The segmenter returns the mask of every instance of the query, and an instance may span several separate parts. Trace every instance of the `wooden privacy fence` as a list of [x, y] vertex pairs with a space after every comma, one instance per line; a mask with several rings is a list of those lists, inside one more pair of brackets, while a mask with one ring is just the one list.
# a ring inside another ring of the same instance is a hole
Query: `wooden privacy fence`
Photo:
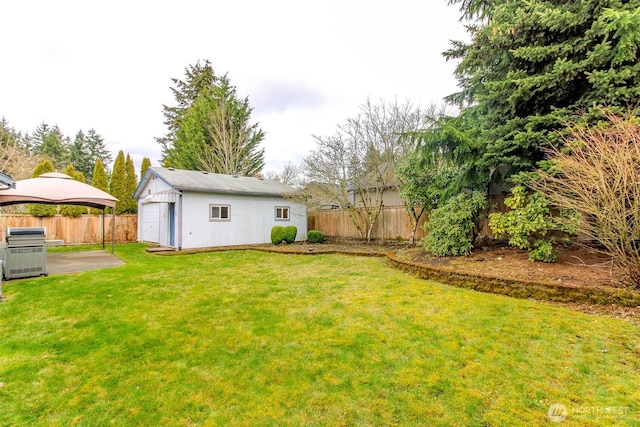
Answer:
[[[2, 232], [1, 240], [5, 241], [6, 227], [46, 227], [46, 240], [63, 240], [65, 245], [93, 244], [102, 242], [103, 222], [103, 215], [83, 215], [79, 217], [71, 217], [58, 215], [51, 217], [38, 217], [21, 214], [2, 214], [0, 218], [0, 225]], [[120, 243], [127, 242], [135, 242], [137, 238], [137, 215], [131, 214], [129, 215], [116, 215], [115, 222], [115, 241]], [[111, 242], [112, 233], [111, 229], [113, 217], [111, 214], [104, 214], [104, 242]]]
[[[327, 237], [350, 238], [357, 238], [361, 237], [345, 209], [321, 210], [308, 215], [308, 229], [322, 231]], [[404, 206], [384, 207], [372, 230], [372, 238], [377, 239], [404, 241], [409, 240], [412, 226], [408, 214]], [[489, 212], [505, 212], [507, 208], [504, 204], [504, 196], [488, 196], [488, 207], [479, 223], [479, 236], [493, 237], [488, 225], [488, 220], [487, 216]], [[423, 229], [423, 225], [427, 218], [426, 213], [419, 222], [415, 237], [416, 243], [426, 235]]]
[[[309, 214], [308, 221], [308, 230], [321, 230], [327, 237], [352, 238], [360, 238], [361, 236], [349, 217], [347, 210], [343, 209], [330, 209]], [[411, 226], [407, 212], [404, 206], [395, 206], [391, 207], [384, 207], [383, 211], [374, 225], [372, 232], [372, 237], [376, 239], [383, 238], [387, 240], [408, 240], [410, 236]], [[416, 241], [425, 236], [422, 226], [424, 222], [424, 218], [422, 218], [416, 233]]]

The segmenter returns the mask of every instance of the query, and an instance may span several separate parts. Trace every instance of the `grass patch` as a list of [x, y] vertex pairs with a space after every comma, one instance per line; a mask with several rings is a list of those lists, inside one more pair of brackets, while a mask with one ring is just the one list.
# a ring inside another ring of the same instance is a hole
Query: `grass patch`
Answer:
[[[99, 250], [103, 250], [103, 244], [87, 244], [85, 245], [70, 245], [52, 246], [47, 248], [47, 253], [72, 252], [86, 251]], [[105, 244], [104, 250], [111, 251], [111, 244], [110, 242], [107, 244]]]
[[7, 302], [0, 304], [0, 425], [253, 425], [308, 424], [331, 425], [533, 425], [549, 423], [547, 412], [552, 403], [563, 403], [570, 413], [563, 425], [634, 424], [640, 409], [640, 328], [624, 321], [579, 313], [558, 307], [444, 286], [389, 268], [382, 259], [338, 255], [296, 256], [250, 251], [237, 251], [161, 257], [145, 253], [142, 244], [118, 245], [115, 253], [129, 263], [125, 266], [70, 275], [11, 281], [3, 284]]

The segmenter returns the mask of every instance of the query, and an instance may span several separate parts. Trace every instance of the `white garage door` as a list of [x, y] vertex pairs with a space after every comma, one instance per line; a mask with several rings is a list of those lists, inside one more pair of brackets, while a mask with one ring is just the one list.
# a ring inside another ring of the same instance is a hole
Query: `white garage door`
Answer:
[[160, 203], [149, 203], [142, 205], [142, 240], [147, 242], [160, 243]]

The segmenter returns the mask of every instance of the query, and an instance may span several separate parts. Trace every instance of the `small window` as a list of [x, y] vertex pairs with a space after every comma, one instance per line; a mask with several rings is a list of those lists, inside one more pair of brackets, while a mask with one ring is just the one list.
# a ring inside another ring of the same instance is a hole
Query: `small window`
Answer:
[[275, 219], [277, 220], [284, 221], [288, 221], [289, 219], [289, 207], [276, 207], [275, 210]]
[[230, 221], [230, 205], [210, 205], [210, 221]]

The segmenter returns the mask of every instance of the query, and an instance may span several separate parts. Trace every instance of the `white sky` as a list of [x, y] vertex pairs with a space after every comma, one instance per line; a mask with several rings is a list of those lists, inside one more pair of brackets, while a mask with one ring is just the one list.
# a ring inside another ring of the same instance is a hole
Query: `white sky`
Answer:
[[115, 156], [120, 149], [132, 156], [138, 167], [143, 156], [150, 157], [153, 166], [159, 165], [161, 147], [153, 139], [166, 133], [162, 112], [162, 104], [174, 105], [170, 78], [184, 79], [185, 66], [208, 58], [217, 74], [227, 73], [241, 97], [248, 96], [254, 110], [252, 118], [265, 132], [266, 170], [279, 171], [287, 161], [300, 162], [314, 147], [313, 135], [333, 135], [337, 125], [354, 116], [368, 97], [373, 101], [411, 100], [416, 107], [442, 103], [442, 97], [457, 91], [453, 71], [455, 63], [447, 63], [441, 55], [450, 45], [450, 40], [467, 39], [457, 8], [446, 4], [448, 0], [351, 0], [312, 2], [281, 0], [220, 0], [115, 1], [11, 0], [2, 2], [1, 15], [0, 112], [16, 130], [32, 133], [41, 122], [59, 126], [72, 140], [78, 130], [96, 129]]

